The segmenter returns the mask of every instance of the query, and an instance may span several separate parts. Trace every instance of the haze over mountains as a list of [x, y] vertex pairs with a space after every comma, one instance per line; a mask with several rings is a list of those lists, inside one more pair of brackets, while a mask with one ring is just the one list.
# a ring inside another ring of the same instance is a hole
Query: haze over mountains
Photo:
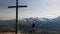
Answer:
[[[32, 18], [23, 18], [18, 21], [18, 31], [26, 32], [30, 32], [32, 28], [30, 27], [32, 27], [32, 23], [35, 23], [35, 31], [38, 32], [43, 31], [56, 32], [60, 32], [60, 16], [53, 19], [43, 18], [37, 18], [39, 17], [34, 18], [30, 17]], [[14, 32], [15, 30], [15, 26], [16, 22], [15, 24], [15, 19], [11, 20], [0, 20], [0, 31], [5, 32], [3, 31], [7, 32], [5, 31], [10, 31]]]

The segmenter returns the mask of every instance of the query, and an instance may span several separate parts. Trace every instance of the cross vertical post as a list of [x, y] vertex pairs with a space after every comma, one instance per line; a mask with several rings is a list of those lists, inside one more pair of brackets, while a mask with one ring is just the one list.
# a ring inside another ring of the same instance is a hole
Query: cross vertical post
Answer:
[[16, 33], [14, 34], [17, 34], [17, 29], [18, 17], [18, 0], [16, 0]]
[[18, 24], [17, 25], [18, 21], [18, 7], [23, 8], [28, 6], [26, 5], [24, 5], [18, 6], [18, 0], [16, 0], [16, 6], [8, 6], [8, 8], [16, 8], [16, 27], [15, 34], [19, 33], [18, 32], [17, 30], [17, 26]]

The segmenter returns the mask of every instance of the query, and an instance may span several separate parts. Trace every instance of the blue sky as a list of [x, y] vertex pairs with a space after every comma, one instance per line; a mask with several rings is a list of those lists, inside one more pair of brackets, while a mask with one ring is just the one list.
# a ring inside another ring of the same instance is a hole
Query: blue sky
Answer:
[[[44, 17], [49, 18], [53, 18], [57, 16], [60, 16], [60, 0], [19, 0], [19, 5], [27, 5], [29, 7], [25, 8], [19, 8], [19, 20], [20, 18], [33, 17], [40, 17], [40, 18]], [[17, 0], [0, 0], [0, 20], [9, 19], [15, 19], [15, 8], [12, 9], [10, 8], [7, 7], [10, 6], [15, 5], [16, 1]]]

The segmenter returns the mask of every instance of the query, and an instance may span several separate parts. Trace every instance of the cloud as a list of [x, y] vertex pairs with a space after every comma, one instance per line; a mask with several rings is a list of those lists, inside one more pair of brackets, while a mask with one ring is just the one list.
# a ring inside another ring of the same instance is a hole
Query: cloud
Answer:
[[17, 1], [13, 0], [0, 0], [0, 8], [5, 8], [9, 5], [15, 5], [15, 2]]
[[[55, 17], [55, 16], [60, 16], [60, 0], [19, 0], [19, 6], [20, 4], [27, 4], [28, 7], [27, 8], [21, 8], [19, 9], [19, 18], [22, 18], [23, 17], [24, 18], [24, 17], [35, 17], [38, 16], [38, 17], [52, 17], [52, 16]], [[3, 15], [5, 15], [5, 17], [11, 18], [10, 17], [12, 18], [15, 17], [15, 9], [6, 9], [6, 8], [3, 9], [0, 9], [0, 16], [3, 17]], [[5, 0], [3, 1], [3, 0], [0, 0], [0, 3], [1, 4], [0, 7], [8, 7], [8, 6], [15, 5], [16, 1], [15, 0]], [[4, 14], [2, 15], [2, 14]], [[12, 16], [14, 16], [12, 17]], [[10, 14], [11, 13], [11, 14]], [[8, 16], [9, 16], [9, 17]]]

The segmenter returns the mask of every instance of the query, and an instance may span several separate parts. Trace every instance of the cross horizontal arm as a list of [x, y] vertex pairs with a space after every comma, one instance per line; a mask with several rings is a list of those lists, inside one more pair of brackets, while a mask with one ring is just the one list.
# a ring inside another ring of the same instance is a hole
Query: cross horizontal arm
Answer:
[[[19, 7], [22, 8], [27, 7], [27, 5], [20, 5], [22, 6], [18, 6], [19, 9]], [[8, 8], [16, 8], [16, 6], [8, 6]]]

